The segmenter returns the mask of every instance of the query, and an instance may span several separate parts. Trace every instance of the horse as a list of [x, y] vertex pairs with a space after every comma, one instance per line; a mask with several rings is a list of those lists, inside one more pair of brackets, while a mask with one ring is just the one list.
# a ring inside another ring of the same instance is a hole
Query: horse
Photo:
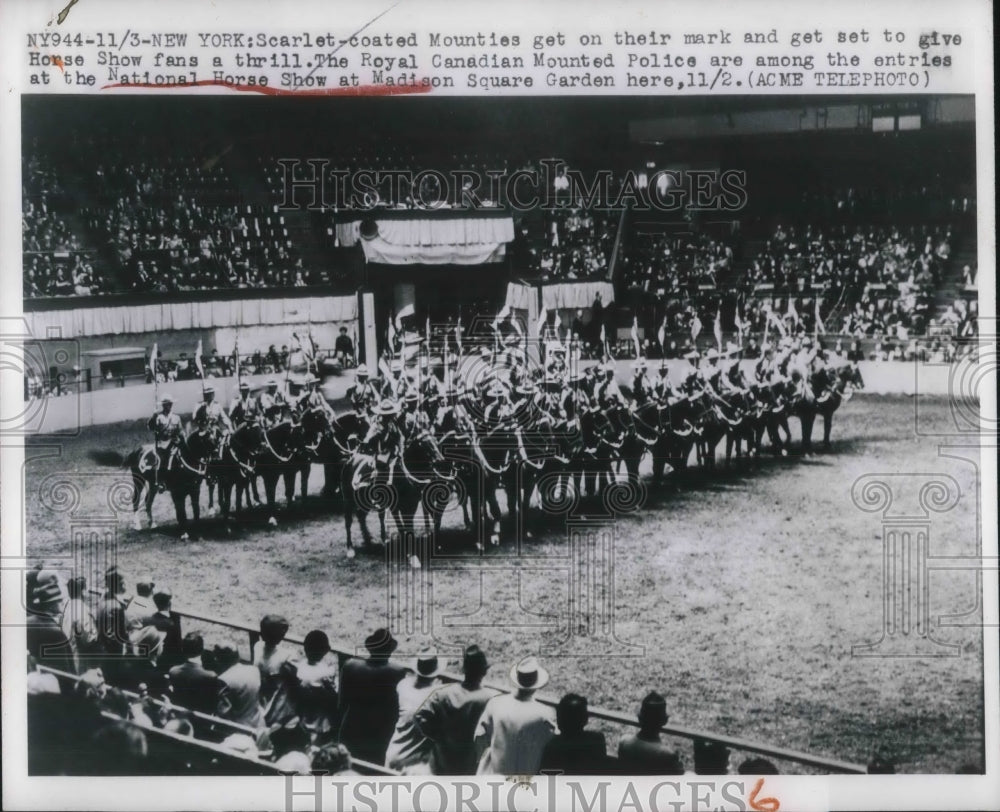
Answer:
[[235, 488], [236, 512], [242, 511], [243, 497], [247, 495], [247, 503], [249, 507], [249, 491], [255, 476], [255, 461], [265, 442], [265, 430], [258, 421], [251, 421], [240, 425], [224, 440], [217, 456], [209, 460], [207, 468], [207, 476], [217, 484], [220, 511], [224, 521], [228, 521], [232, 511], [232, 497]]
[[822, 416], [824, 429], [823, 440], [823, 450], [828, 452], [831, 448], [830, 439], [833, 415], [843, 402], [849, 400], [856, 389], [864, 389], [864, 381], [857, 363], [845, 362], [837, 366], [827, 366], [811, 373], [807, 382], [808, 392], [797, 404], [796, 413], [800, 418], [802, 430], [802, 445], [803, 453], [812, 453], [812, 431], [817, 415]]
[[[195, 431], [181, 439], [168, 467], [159, 472], [159, 481], [170, 494], [173, 502], [182, 540], [188, 540], [186, 501], [190, 499], [194, 523], [200, 522], [200, 485], [206, 473], [206, 462], [214, 450], [210, 438], [205, 432]], [[142, 529], [138, 512], [142, 496], [145, 490], [145, 509], [150, 529], [157, 527], [152, 517], [152, 506], [157, 493], [157, 470], [160, 455], [153, 444], [147, 444], [131, 452], [124, 460], [123, 466], [130, 470], [133, 482], [133, 527], [137, 530]]]
[[276, 512], [276, 494], [278, 479], [284, 479], [286, 505], [291, 505], [295, 496], [295, 483], [296, 473], [301, 475], [301, 494], [303, 501], [307, 493], [308, 473], [310, 464], [305, 439], [306, 435], [302, 425], [286, 418], [265, 429], [263, 435], [263, 446], [256, 460], [255, 473], [263, 479], [267, 506], [269, 514], [268, 524], [274, 527], [277, 523]]
[[[367, 513], [379, 512], [382, 544], [388, 543], [385, 524], [385, 513], [390, 513], [395, 521], [400, 538], [404, 540], [407, 533], [415, 533], [415, 517], [422, 503], [422, 490], [436, 479], [436, 467], [446, 462], [430, 432], [421, 432], [405, 444], [401, 456], [389, 462], [387, 469], [379, 469], [373, 456], [355, 453], [343, 467], [341, 489], [344, 499], [344, 515], [348, 558], [352, 560], [356, 555], [352, 537], [352, 522], [356, 516], [361, 528], [364, 547], [372, 545], [372, 538], [366, 522]], [[413, 553], [408, 560], [414, 569], [422, 566], [419, 557]]]

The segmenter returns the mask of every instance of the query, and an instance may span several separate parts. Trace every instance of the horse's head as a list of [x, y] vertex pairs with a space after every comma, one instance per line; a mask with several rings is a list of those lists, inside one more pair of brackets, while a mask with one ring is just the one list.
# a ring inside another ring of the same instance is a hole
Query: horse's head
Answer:
[[200, 466], [206, 462], [213, 454], [216, 449], [214, 435], [206, 430], [196, 430], [188, 435], [183, 443], [186, 454], [192, 462]]
[[267, 439], [263, 426], [257, 421], [250, 421], [240, 426], [233, 434], [232, 443], [237, 445], [250, 457], [256, 457], [265, 446]]
[[441, 452], [435, 436], [429, 431], [419, 431], [410, 441], [405, 450], [417, 466], [432, 467], [445, 463], [445, 457]]
[[312, 406], [305, 411], [301, 418], [301, 424], [303, 429], [307, 434], [314, 435], [325, 433], [331, 426], [328, 413], [322, 408], [318, 406]]

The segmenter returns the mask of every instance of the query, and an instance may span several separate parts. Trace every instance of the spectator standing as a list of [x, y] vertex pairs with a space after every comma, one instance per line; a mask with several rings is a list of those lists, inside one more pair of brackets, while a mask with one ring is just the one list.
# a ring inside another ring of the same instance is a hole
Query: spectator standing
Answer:
[[405, 668], [390, 662], [389, 657], [399, 644], [384, 627], [366, 638], [365, 645], [369, 653], [368, 659], [352, 658], [345, 663], [341, 677], [341, 705], [342, 709], [340, 739], [355, 758], [382, 764], [398, 718], [398, 702], [396, 687], [406, 674]]
[[664, 698], [656, 692], [650, 692], [643, 700], [638, 714], [639, 730], [636, 734], [628, 735], [621, 740], [618, 751], [619, 767], [623, 775], [682, 775], [685, 769], [678, 754], [661, 741], [660, 730], [669, 721]]
[[292, 692], [301, 725], [309, 733], [312, 744], [321, 744], [330, 738], [334, 729], [338, 703], [337, 684], [338, 662], [332, 653], [327, 635], [319, 630], [313, 630], [306, 635], [303, 645], [304, 658], [294, 662], [295, 679]]
[[168, 669], [180, 663], [185, 659], [182, 650], [182, 635], [180, 618], [172, 612], [172, 592], [167, 588], [162, 588], [154, 593], [153, 598], [156, 609], [152, 617], [152, 625], [164, 634], [163, 652], [160, 659], [161, 666]]
[[437, 677], [440, 671], [437, 657], [429, 652], [423, 652], [415, 660], [413, 673], [406, 676], [396, 685], [398, 710], [398, 716], [394, 732], [387, 749], [385, 764], [390, 768], [415, 774], [428, 772], [433, 743], [424, 734], [415, 720], [415, 714], [429, 697], [441, 685]]
[[570, 775], [599, 775], [608, 773], [610, 767], [604, 735], [600, 732], [584, 730], [589, 717], [586, 698], [570, 692], [561, 699], [556, 710], [556, 717], [559, 733], [547, 743], [542, 755], [540, 770], [558, 772]]
[[555, 720], [553, 712], [535, 699], [535, 692], [548, 682], [548, 672], [539, 665], [536, 657], [529, 655], [513, 666], [510, 672], [510, 678], [516, 689], [515, 693], [497, 696], [489, 700], [478, 723], [475, 736], [477, 751], [481, 753], [477, 773], [481, 775], [497, 774], [506, 775], [533, 775], [538, 773], [544, 748], [555, 733]]
[[294, 678], [294, 668], [291, 662], [293, 654], [291, 647], [282, 643], [289, 628], [288, 621], [280, 615], [270, 614], [261, 619], [260, 626], [261, 639], [254, 645], [254, 660], [260, 672], [261, 682], [260, 697], [265, 723], [269, 726], [284, 724], [295, 716], [295, 708], [291, 698], [291, 682]]
[[481, 685], [488, 670], [487, 658], [478, 645], [470, 645], [464, 652], [462, 669], [464, 676], [463, 682], [449, 684], [435, 690], [417, 711], [414, 718], [423, 735], [432, 741], [430, 766], [434, 775], [475, 775], [477, 765], [473, 743], [476, 726], [488, 701], [497, 695], [496, 691]]

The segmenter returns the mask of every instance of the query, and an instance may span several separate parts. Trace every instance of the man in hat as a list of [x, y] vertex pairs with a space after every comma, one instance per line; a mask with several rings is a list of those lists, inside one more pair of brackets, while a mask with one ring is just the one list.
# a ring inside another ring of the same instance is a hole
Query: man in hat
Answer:
[[618, 750], [619, 767], [622, 774], [633, 775], [682, 775], [684, 771], [682, 762], [678, 754], [661, 741], [661, 728], [669, 721], [664, 698], [658, 692], [651, 692], [643, 699], [638, 715], [639, 729], [637, 733], [626, 735], [620, 742]]
[[373, 411], [373, 420], [367, 433], [360, 443], [359, 449], [362, 453], [370, 455], [374, 460], [376, 472], [387, 472], [401, 455], [405, 439], [397, 419], [398, 409], [393, 401], [385, 399]]
[[633, 373], [632, 384], [632, 396], [637, 406], [641, 406], [645, 404], [653, 394], [653, 386], [650, 382], [646, 373], [647, 365], [645, 359], [641, 358], [633, 362], [632, 367]]
[[365, 659], [353, 657], [344, 664], [341, 674], [341, 719], [340, 740], [356, 758], [379, 764], [384, 764], [386, 751], [398, 718], [398, 702], [397, 685], [406, 675], [406, 669], [388, 660], [398, 644], [389, 631], [383, 628], [376, 631], [364, 641], [369, 654]]
[[403, 399], [403, 405], [397, 417], [398, 426], [404, 440], [409, 440], [430, 429], [430, 423], [426, 413], [420, 406], [420, 396], [416, 389], [409, 389]]
[[183, 432], [181, 419], [176, 413], [172, 412], [173, 400], [169, 394], [164, 394], [161, 398], [161, 411], [152, 415], [147, 424], [149, 429], [153, 432], [157, 466], [154, 472], [154, 484], [161, 493], [165, 489], [164, 474], [170, 470]]
[[257, 421], [260, 415], [259, 403], [256, 398], [251, 395], [248, 381], [240, 381], [238, 395], [230, 406], [229, 414], [233, 425], [238, 426]]
[[355, 351], [353, 342], [348, 335], [347, 327], [341, 326], [338, 332], [339, 333], [335, 341], [334, 350], [336, 359], [345, 367], [353, 366], [355, 359]]
[[700, 354], [696, 349], [692, 349], [683, 356], [688, 362], [688, 366], [683, 373], [684, 376], [681, 388], [688, 396], [700, 394], [703, 389], [703, 377], [701, 369], [699, 367]]
[[653, 384], [653, 394], [657, 401], [662, 405], [672, 405], [678, 400], [678, 394], [669, 380], [669, 374], [670, 370], [665, 358], [659, 365], [657, 379]]
[[486, 405], [483, 411], [484, 424], [487, 429], [494, 428], [502, 425], [511, 417], [512, 412], [508, 398], [508, 392], [499, 380], [494, 380], [489, 386], [484, 394]]
[[419, 359], [419, 367], [418, 388], [421, 398], [425, 401], [433, 399], [436, 396], [441, 394], [442, 384], [436, 373], [430, 366], [428, 355], [421, 355]]
[[593, 392], [593, 400], [600, 408], [606, 409], [622, 395], [614, 377], [615, 365], [613, 361], [608, 358], [600, 367], [598, 377]]
[[360, 364], [355, 371], [355, 382], [347, 389], [346, 394], [354, 411], [361, 415], [366, 415], [380, 400], [378, 388], [369, 378], [369, 372], [366, 364]]
[[79, 665], [86, 667], [87, 656], [95, 654], [97, 639], [97, 624], [91, 604], [87, 599], [86, 579], [82, 576], [76, 576], [69, 579], [66, 584], [67, 601], [63, 610], [61, 628], [72, 646]]
[[27, 579], [27, 590], [28, 602], [26, 622], [26, 641], [28, 653], [38, 664], [73, 673], [78, 670], [71, 643], [62, 629], [60, 621], [63, 609], [63, 594], [58, 575], [55, 571], [42, 568], [29, 573]]
[[429, 772], [432, 749], [432, 742], [423, 733], [415, 721], [415, 714], [440, 685], [438, 677], [440, 670], [437, 656], [429, 651], [422, 651], [413, 662], [413, 672], [402, 679], [396, 686], [398, 710], [398, 717], [394, 731], [387, 748], [385, 765], [391, 769], [403, 771], [407, 774], [421, 774]]
[[444, 398], [437, 411], [433, 423], [436, 436], [441, 437], [450, 432], [462, 434], [468, 434], [474, 432], [474, 428], [466, 410], [461, 401], [462, 390], [452, 384], [444, 390]]
[[477, 771], [478, 775], [534, 775], [538, 773], [544, 748], [555, 733], [556, 723], [554, 713], [549, 707], [538, 702], [534, 697], [535, 692], [548, 682], [548, 672], [538, 664], [537, 657], [527, 656], [511, 668], [510, 677], [515, 689], [514, 693], [499, 695], [489, 700], [477, 725], [475, 736], [476, 751], [481, 754]]
[[272, 378], [267, 381], [265, 390], [258, 398], [260, 410], [265, 422], [265, 426], [269, 427], [274, 425], [280, 421], [286, 408], [288, 408], [288, 403], [284, 393], [279, 390], [277, 381]]
[[403, 374], [404, 370], [404, 366], [401, 359], [394, 359], [390, 362], [389, 369], [389, 377], [384, 381], [381, 394], [384, 399], [399, 400], [405, 395], [408, 387], [408, 382]]
[[473, 743], [477, 724], [488, 701], [497, 695], [497, 691], [481, 686], [488, 670], [487, 658], [477, 644], [467, 646], [463, 656], [462, 670], [464, 677], [461, 683], [452, 683], [436, 689], [417, 711], [413, 719], [423, 735], [432, 743], [430, 759], [431, 772], [436, 775], [475, 775], [477, 764]]
[[217, 443], [219, 438], [232, 431], [232, 423], [220, 405], [215, 399], [215, 391], [213, 385], [209, 384], [204, 386], [202, 403], [198, 404], [193, 413], [192, 420], [197, 430], [202, 432], [206, 432], [211, 436], [213, 443]]
[[319, 388], [319, 380], [315, 375], [308, 374], [304, 382], [305, 388], [296, 405], [296, 410], [299, 416], [309, 409], [318, 409], [325, 413], [331, 421], [335, 418], [335, 414], [323, 394]]

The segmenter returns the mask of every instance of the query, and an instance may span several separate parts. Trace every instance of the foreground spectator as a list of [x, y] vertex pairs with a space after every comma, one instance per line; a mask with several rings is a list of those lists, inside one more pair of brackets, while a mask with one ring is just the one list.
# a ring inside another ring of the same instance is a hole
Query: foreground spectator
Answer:
[[126, 660], [121, 671], [120, 686], [140, 694], [146, 693], [155, 697], [163, 696], [168, 691], [168, 683], [160, 661], [165, 634], [154, 626], [150, 625], [144, 627], [132, 636], [133, 655]]
[[327, 635], [319, 630], [313, 630], [306, 635], [303, 645], [304, 658], [295, 662], [294, 680], [292, 693], [301, 725], [310, 735], [310, 742], [315, 745], [329, 739], [333, 734], [338, 705], [337, 681], [338, 663], [331, 650]]
[[393, 735], [388, 745], [385, 764], [390, 768], [415, 774], [429, 771], [432, 743], [424, 735], [414, 718], [417, 711], [440, 684], [437, 677], [440, 672], [438, 658], [431, 653], [422, 653], [414, 662], [414, 673], [407, 675], [397, 685], [398, 717]]
[[478, 645], [470, 645], [464, 652], [462, 669], [464, 676], [463, 682], [449, 684], [439, 688], [433, 692], [415, 714], [415, 720], [421, 731], [432, 743], [430, 766], [434, 775], [475, 775], [477, 763], [472, 745], [477, 724], [488, 701], [498, 694], [495, 690], [481, 686], [488, 669], [487, 658]]
[[695, 773], [699, 775], [729, 775], [729, 765], [730, 753], [729, 748], [720, 742], [697, 739], [694, 742], [694, 751]]
[[182, 707], [205, 714], [214, 714], [217, 709], [222, 686], [216, 674], [203, 666], [204, 640], [198, 632], [191, 632], [184, 636], [182, 643], [182, 651], [185, 661], [169, 670], [170, 681], [173, 688], [173, 702]]
[[254, 645], [254, 654], [253, 659], [259, 669], [261, 681], [260, 696], [265, 722], [268, 726], [283, 725], [296, 715], [290, 694], [290, 684], [295, 675], [290, 661], [293, 653], [291, 647], [282, 644], [289, 627], [288, 621], [280, 615], [270, 614], [261, 619], [260, 626], [261, 639]]
[[742, 775], [778, 775], [779, 772], [776, 766], [769, 760], [761, 757], [752, 757], [744, 760], [738, 767], [738, 773]]
[[538, 664], [537, 658], [529, 655], [511, 668], [510, 678], [516, 689], [516, 693], [500, 695], [489, 700], [478, 723], [475, 736], [477, 751], [481, 753], [477, 774], [533, 775], [538, 773], [544, 748], [555, 733], [555, 720], [551, 709], [535, 700], [535, 692], [548, 682], [548, 672]]
[[154, 603], [157, 611], [152, 615], [152, 624], [164, 634], [163, 652], [161, 656], [161, 666], [168, 669], [180, 663], [185, 659], [182, 652], [182, 636], [180, 618], [172, 613], [172, 592], [168, 589], [164, 588], [155, 592], [153, 596]]
[[542, 756], [540, 770], [544, 772], [558, 772], [570, 775], [597, 775], [606, 774], [610, 768], [604, 734], [596, 731], [585, 730], [589, 715], [586, 699], [578, 694], [570, 693], [561, 698], [556, 710], [556, 717], [559, 733], [547, 743]]
[[214, 657], [219, 679], [222, 685], [218, 708], [218, 716], [256, 729], [263, 726], [263, 715], [260, 703], [260, 692], [261, 682], [260, 671], [256, 666], [239, 662], [238, 652], [232, 646], [215, 646]]
[[27, 579], [28, 607], [26, 622], [27, 651], [40, 665], [71, 672], [77, 671], [73, 649], [61, 625], [63, 610], [63, 596], [57, 573], [53, 570], [41, 569], [30, 572]]
[[665, 699], [658, 692], [651, 692], [643, 699], [638, 715], [639, 729], [637, 733], [624, 737], [620, 742], [618, 752], [619, 766], [623, 775], [682, 775], [684, 771], [683, 764], [678, 754], [661, 741], [661, 729], [668, 721]]
[[396, 687], [406, 674], [404, 667], [389, 662], [389, 658], [399, 645], [387, 629], [379, 629], [364, 641], [370, 656], [366, 659], [352, 658], [345, 663], [341, 676], [341, 696], [342, 718], [340, 739], [355, 758], [379, 764], [384, 763], [386, 751], [398, 717], [398, 703]]

